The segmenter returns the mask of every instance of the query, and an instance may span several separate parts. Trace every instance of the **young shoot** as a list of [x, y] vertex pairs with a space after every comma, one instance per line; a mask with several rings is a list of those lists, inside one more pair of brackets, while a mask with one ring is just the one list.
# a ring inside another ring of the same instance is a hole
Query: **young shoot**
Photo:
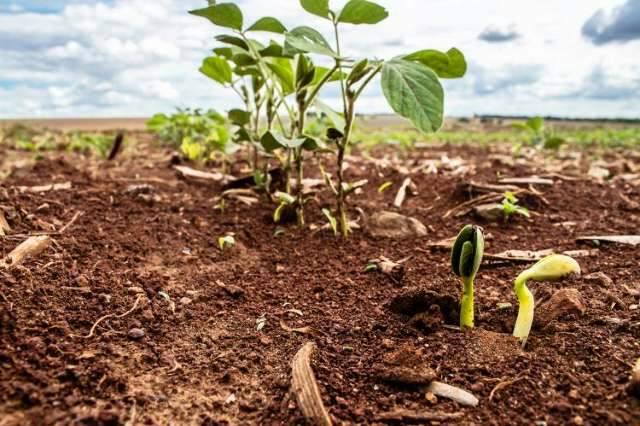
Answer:
[[344, 174], [344, 158], [351, 141], [358, 101], [367, 86], [379, 76], [383, 94], [391, 107], [395, 112], [411, 121], [417, 128], [426, 133], [438, 131], [443, 122], [443, 110], [444, 92], [439, 78], [460, 78], [466, 73], [467, 65], [463, 54], [456, 47], [445, 52], [429, 49], [400, 55], [388, 60], [373, 58], [350, 58], [344, 51], [342, 28], [346, 25], [375, 25], [389, 17], [384, 7], [367, 0], [348, 0], [341, 10], [332, 10], [328, 0], [300, 0], [301, 6], [309, 13], [329, 22], [333, 30], [333, 41], [329, 43], [320, 32], [307, 26], [297, 27], [286, 33], [286, 45], [296, 50], [310, 54], [323, 56], [333, 61], [340, 87], [342, 106], [341, 115], [320, 102], [315, 102], [315, 107], [325, 113], [335, 125], [327, 131], [327, 138], [336, 149], [336, 163], [337, 183], [327, 182], [336, 197], [337, 219], [341, 233], [345, 238], [350, 232], [346, 201], [352, 187], [346, 182]]
[[222, 251], [224, 251], [229, 248], [233, 247], [236, 243], [235, 239], [233, 235], [227, 235], [223, 237], [219, 237], [217, 241], [219, 249]]
[[524, 347], [532, 326], [534, 315], [534, 309], [535, 303], [533, 295], [526, 285], [529, 280], [538, 281], [552, 281], [557, 280], [572, 274], [580, 274], [581, 270], [579, 264], [571, 257], [564, 255], [553, 254], [544, 258], [518, 275], [515, 281], [514, 288], [519, 304], [519, 310], [513, 333], [514, 336], [521, 340]]
[[460, 232], [454, 243], [451, 254], [451, 264], [454, 274], [460, 277], [463, 285], [463, 293], [461, 301], [460, 314], [460, 328], [474, 328], [474, 281], [482, 260], [484, 252], [484, 237], [481, 228], [473, 225], [466, 225]]
[[504, 221], [508, 222], [509, 218], [514, 215], [517, 214], [530, 218], [530, 213], [528, 209], [518, 205], [519, 199], [511, 192], [508, 191], [504, 193], [504, 198], [499, 206], [502, 210]]

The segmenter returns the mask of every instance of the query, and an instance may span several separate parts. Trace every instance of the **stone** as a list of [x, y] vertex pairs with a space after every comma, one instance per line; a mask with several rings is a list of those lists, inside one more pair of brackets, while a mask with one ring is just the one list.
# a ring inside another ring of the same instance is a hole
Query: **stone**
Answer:
[[561, 289], [553, 294], [551, 298], [536, 309], [534, 320], [537, 327], [544, 328], [554, 321], [568, 315], [582, 315], [586, 310], [586, 304], [581, 294], [575, 289]]
[[427, 235], [427, 227], [417, 219], [392, 212], [383, 211], [375, 213], [367, 219], [366, 226], [368, 232], [371, 236], [376, 237], [399, 239], [414, 237], [422, 237]]
[[597, 272], [586, 275], [584, 278], [585, 280], [595, 282], [605, 287], [609, 287], [613, 284], [613, 280], [608, 276], [602, 272]]
[[373, 371], [376, 377], [387, 382], [399, 383], [413, 385], [426, 385], [432, 382], [436, 378], [436, 374], [434, 370], [430, 368], [428, 364], [422, 360], [422, 349], [414, 347], [410, 344], [405, 344], [395, 351], [385, 356], [382, 363], [378, 364], [373, 367]]
[[145, 336], [145, 333], [143, 329], [137, 328], [133, 328], [128, 331], [128, 335], [131, 339], [138, 340]]

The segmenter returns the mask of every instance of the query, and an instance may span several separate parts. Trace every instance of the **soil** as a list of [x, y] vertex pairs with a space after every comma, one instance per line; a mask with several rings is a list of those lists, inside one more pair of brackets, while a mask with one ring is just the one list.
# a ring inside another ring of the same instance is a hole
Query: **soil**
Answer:
[[[640, 425], [640, 403], [626, 391], [631, 366], [640, 355], [640, 257], [637, 246], [601, 244], [596, 255], [578, 258], [584, 274], [559, 282], [530, 285], [540, 303], [562, 288], [577, 289], [586, 302], [586, 313], [559, 318], [542, 329], [534, 328], [524, 349], [510, 336], [518, 308], [511, 284], [523, 265], [514, 263], [485, 263], [476, 279], [476, 329], [465, 333], [450, 327], [461, 285], [449, 268], [448, 252], [428, 245], [453, 236], [469, 221], [485, 228], [487, 254], [511, 250], [574, 250], [595, 248], [574, 240], [581, 235], [637, 234], [640, 227], [640, 185], [622, 178], [600, 183], [586, 174], [596, 152], [567, 153], [559, 159], [532, 157], [511, 158], [508, 147], [430, 146], [398, 157], [392, 150], [378, 149], [370, 157], [351, 156], [347, 173], [350, 180], [370, 179], [368, 184], [351, 199], [352, 217], [387, 209], [420, 219], [428, 228], [428, 236], [398, 240], [375, 238], [358, 229], [346, 242], [326, 230], [299, 230], [291, 223], [279, 234], [271, 220], [273, 206], [264, 201], [250, 205], [230, 199], [223, 211], [214, 208], [222, 187], [219, 182], [199, 183], [179, 178], [171, 167], [171, 152], [154, 146], [146, 134], [134, 134], [140, 143], [110, 163], [55, 152], [14, 172], [0, 185], [0, 201], [13, 231], [0, 239], [0, 254], [5, 255], [30, 234], [57, 231], [81, 214], [63, 233], [51, 233], [54, 243], [46, 252], [20, 266], [0, 272], [0, 425], [223, 424], [241, 425], [300, 424], [305, 423], [290, 391], [290, 361], [309, 339], [318, 343], [312, 364], [327, 409], [336, 424], [384, 424], [387, 412], [399, 409], [455, 414], [445, 424]], [[491, 223], [468, 216], [443, 218], [446, 212], [470, 198], [460, 186], [471, 181], [495, 185], [498, 176], [523, 177], [556, 173], [553, 186], [535, 186], [543, 197], [525, 197], [522, 203], [534, 213], [530, 219], [515, 217], [507, 223]], [[466, 389], [481, 401], [476, 408], [426, 394], [425, 387], [384, 382], [374, 370], [387, 356], [408, 344], [418, 349], [424, 366], [434, 371], [439, 381]], [[439, 321], [411, 321], [417, 312], [391, 309], [395, 299], [417, 290], [430, 292], [447, 302], [426, 307]], [[364, 272], [368, 260], [384, 256], [395, 261], [409, 257], [401, 282], [378, 272]], [[619, 177], [639, 172], [639, 154], [611, 152], [603, 157]], [[331, 205], [330, 193], [323, 189], [307, 206], [307, 221], [320, 227], [326, 223], [320, 209]], [[418, 191], [397, 210], [391, 205], [407, 171]], [[39, 193], [22, 192], [16, 187], [70, 182], [73, 188]], [[237, 248], [221, 252], [217, 238], [234, 232]], [[586, 278], [598, 271], [611, 278], [612, 284]], [[392, 180], [395, 186], [379, 194], [378, 186]], [[286, 331], [311, 326], [312, 334]], [[239, 162], [230, 173], [240, 176]], [[314, 167], [309, 166], [310, 177], [318, 177]]]

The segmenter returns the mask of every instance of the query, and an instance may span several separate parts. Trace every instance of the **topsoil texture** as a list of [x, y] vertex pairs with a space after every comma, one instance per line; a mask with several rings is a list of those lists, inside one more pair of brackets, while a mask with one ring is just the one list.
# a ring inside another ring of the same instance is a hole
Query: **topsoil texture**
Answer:
[[[336, 424], [380, 424], [392, 421], [398, 409], [449, 416], [445, 424], [560, 424], [623, 425], [640, 424], [640, 403], [626, 390], [631, 365], [640, 354], [640, 274], [638, 248], [628, 245], [578, 243], [580, 235], [637, 234], [640, 227], [639, 156], [635, 153], [608, 154], [601, 164], [618, 177], [605, 182], [587, 175], [594, 153], [568, 153], [560, 159], [512, 158], [503, 149], [443, 146], [418, 148], [403, 160], [383, 149], [368, 159], [349, 157], [347, 173], [350, 180], [368, 179], [368, 184], [350, 200], [353, 218], [359, 208], [366, 216], [381, 210], [395, 210], [424, 222], [428, 235], [398, 240], [371, 237], [365, 230], [356, 230], [346, 242], [326, 230], [301, 230], [286, 224], [279, 233], [271, 220], [273, 205], [262, 201], [251, 205], [228, 199], [224, 210], [215, 209], [222, 184], [184, 180], [170, 167], [170, 153], [141, 143], [136, 150], [105, 164], [57, 153], [17, 169], [0, 186], [0, 204], [12, 229], [0, 242], [0, 254], [5, 255], [30, 234], [50, 232], [54, 242], [45, 252], [17, 267], [0, 271], [0, 425], [219, 424], [302, 424], [303, 417], [290, 393], [290, 360], [306, 341], [318, 344], [312, 362], [325, 406]], [[510, 337], [518, 306], [511, 286], [523, 263], [484, 263], [476, 280], [476, 331], [464, 333], [442, 324], [455, 324], [460, 283], [450, 271], [447, 249], [430, 248], [430, 244], [448, 238], [469, 222], [481, 224], [487, 237], [487, 254], [512, 249], [595, 250], [578, 259], [584, 274], [560, 282], [531, 284], [538, 301], [545, 302], [559, 289], [576, 289], [584, 306], [533, 330], [524, 350]], [[446, 212], [473, 196], [464, 187], [469, 182], [495, 184], [499, 178], [550, 174], [553, 184], [532, 187], [541, 195], [524, 197], [521, 203], [531, 209], [533, 217], [491, 222], [468, 215], [444, 218]], [[443, 382], [471, 391], [481, 402], [474, 408], [428, 394], [424, 387], [386, 381], [377, 367], [386, 357], [408, 349]], [[414, 312], [391, 308], [395, 298], [417, 290], [428, 290], [447, 303], [426, 302], [422, 321], [409, 321]], [[365, 270], [368, 261], [382, 256], [396, 261], [407, 257], [401, 279]], [[307, 206], [307, 223], [323, 226], [322, 207], [330, 207], [330, 195], [323, 189]], [[398, 188], [408, 174], [418, 190], [398, 209], [391, 207]], [[17, 188], [69, 181], [72, 188], [34, 193]], [[221, 252], [217, 238], [234, 232], [237, 247]], [[388, 180], [395, 184], [380, 194], [377, 187]], [[289, 331], [303, 326], [315, 330], [312, 334]], [[79, 212], [80, 216], [61, 233], [57, 232]]]

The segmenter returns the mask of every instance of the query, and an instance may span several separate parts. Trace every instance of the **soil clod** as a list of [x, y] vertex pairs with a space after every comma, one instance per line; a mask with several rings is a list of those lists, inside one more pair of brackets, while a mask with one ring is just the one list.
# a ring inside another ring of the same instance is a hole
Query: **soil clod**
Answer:
[[586, 306], [583, 296], [575, 289], [561, 289], [553, 294], [549, 300], [538, 307], [534, 318], [536, 327], [543, 329], [552, 322], [565, 316], [570, 315], [581, 316], [586, 310]]
[[369, 217], [366, 223], [366, 228], [370, 235], [374, 237], [378, 237], [396, 239], [401, 239], [415, 237], [422, 237], [427, 235], [427, 229], [425, 225], [416, 218], [406, 216], [393, 212], [383, 211], [375, 213]]

